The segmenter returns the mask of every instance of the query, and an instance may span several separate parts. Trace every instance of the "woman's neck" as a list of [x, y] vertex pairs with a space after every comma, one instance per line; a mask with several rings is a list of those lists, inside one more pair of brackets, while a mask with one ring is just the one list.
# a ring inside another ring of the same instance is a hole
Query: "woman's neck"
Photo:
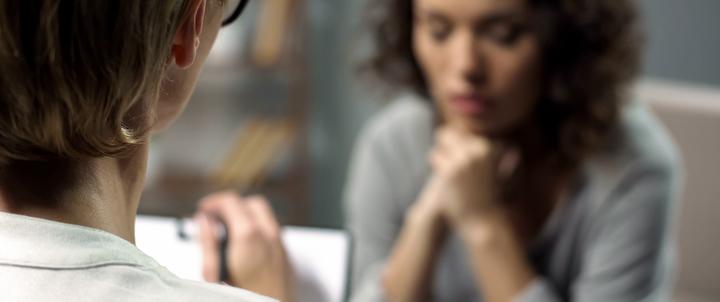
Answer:
[[52, 220], [67, 223], [91, 227], [109, 232], [134, 243], [134, 227], [136, 212], [143, 186], [148, 149], [146, 144], [135, 149], [131, 156], [123, 158], [99, 158], [80, 163], [66, 164], [22, 164], [27, 166], [9, 169], [4, 175], [0, 189], [0, 211]]

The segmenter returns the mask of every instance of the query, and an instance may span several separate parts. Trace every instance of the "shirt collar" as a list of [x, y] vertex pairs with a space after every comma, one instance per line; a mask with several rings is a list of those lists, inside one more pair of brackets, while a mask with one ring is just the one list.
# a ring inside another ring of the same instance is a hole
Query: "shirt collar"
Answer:
[[98, 229], [26, 216], [0, 212], [0, 264], [55, 269], [76, 269], [118, 264], [152, 268], [160, 266], [157, 262], [142, 252], [129, 242], [115, 235]]

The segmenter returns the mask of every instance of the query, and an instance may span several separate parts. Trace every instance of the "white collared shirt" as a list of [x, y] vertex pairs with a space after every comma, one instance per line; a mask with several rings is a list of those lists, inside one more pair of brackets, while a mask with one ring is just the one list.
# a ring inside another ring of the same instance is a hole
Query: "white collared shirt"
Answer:
[[0, 300], [4, 302], [66, 301], [100, 301], [104, 302], [123, 301], [143, 302], [148, 301], [228, 301], [267, 302], [275, 300], [233, 287], [180, 279], [168, 271], [127, 241], [110, 233], [92, 228], [0, 212]]

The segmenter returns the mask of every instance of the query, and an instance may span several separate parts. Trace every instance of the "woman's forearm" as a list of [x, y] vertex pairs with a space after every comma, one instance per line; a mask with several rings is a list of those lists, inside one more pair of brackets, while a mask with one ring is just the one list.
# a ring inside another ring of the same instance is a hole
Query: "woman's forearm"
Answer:
[[456, 228], [468, 251], [476, 281], [484, 296], [485, 300], [490, 302], [499, 301], [511, 301], [525, 289], [529, 286], [535, 277], [535, 273], [528, 262], [524, 247], [506, 215], [498, 211], [459, 223]]
[[431, 294], [430, 287], [436, 258], [442, 244], [445, 231], [445, 227], [439, 216], [415, 208], [408, 215], [400, 235], [384, 270], [382, 282], [387, 300], [395, 302], [410, 301], [426, 301]]

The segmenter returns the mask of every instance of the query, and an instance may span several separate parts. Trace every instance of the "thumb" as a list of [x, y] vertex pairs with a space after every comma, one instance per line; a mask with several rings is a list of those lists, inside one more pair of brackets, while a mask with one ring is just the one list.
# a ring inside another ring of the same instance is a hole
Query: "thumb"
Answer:
[[219, 243], [216, 237], [216, 233], [213, 225], [206, 214], [198, 213], [194, 219], [198, 227], [199, 241], [202, 253], [202, 271], [203, 277], [206, 281], [215, 283], [219, 282], [220, 269], [219, 248]]

